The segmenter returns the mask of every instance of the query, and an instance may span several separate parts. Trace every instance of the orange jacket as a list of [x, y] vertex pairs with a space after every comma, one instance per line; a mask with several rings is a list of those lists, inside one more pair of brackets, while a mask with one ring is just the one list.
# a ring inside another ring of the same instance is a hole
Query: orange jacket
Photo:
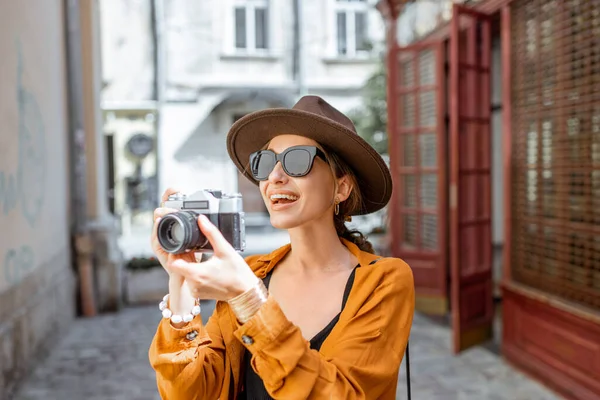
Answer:
[[[337, 323], [323, 344], [319, 352], [312, 350], [300, 330], [287, 319], [272, 296], [251, 320], [241, 325], [226, 302], [217, 302], [216, 309], [205, 327], [199, 317], [181, 329], [173, 328], [168, 319], [161, 319], [149, 351], [150, 363], [156, 372], [158, 388], [162, 398], [170, 400], [211, 399], [236, 399], [240, 387], [242, 360], [246, 350], [253, 354], [252, 366], [263, 380], [266, 388], [274, 399], [395, 399], [398, 371], [408, 341], [414, 310], [414, 288], [412, 272], [406, 263], [396, 258], [383, 258], [373, 265], [368, 264], [378, 256], [359, 250], [357, 246], [342, 239], [347, 248], [356, 256], [360, 264], [349, 297]], [[263, 278], [290, 250], [289, 244], [265, 256], [250, 256], [246, 260], [257, 276]]]

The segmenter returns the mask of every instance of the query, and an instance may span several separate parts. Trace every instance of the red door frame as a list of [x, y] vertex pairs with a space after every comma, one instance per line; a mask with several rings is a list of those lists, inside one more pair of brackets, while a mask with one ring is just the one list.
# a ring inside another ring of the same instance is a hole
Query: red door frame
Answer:
[[[448, 153], [454, 154], [454, 161], [450, 166], [454, 177], [453, 186], [443, 188], [439, 193], [446, 196], [446, 209], [443, 213], [451, 211], [450, 220], [454, 227], [449, 236], [445, 230], [439, 240], [450, 241], [450, 247], [453, 279], [451, 285], [453, 309], [453, 339], [455, 353], [468, 346], [464, 344], [475, 344], [485, 339], [491, 332], [490, 328], [493, 315], [491, 289], [492, 285], [491, 270], [486, 274], [489, 281], [488, 289], [483, 290], [489, 294], [486, 300], [486, 305], [483, 319], [485, 328], [484, 335], [472, 335], [468, 338], [467, 343], [462, 343], [461, 336], [469, 331], [479, 321], [461, 321], [460, 305], [462, 296], [461, 291], [462, 283], [468, 285], [471, 279], [461, 276], [459, 245], [461, 243], [459, 235], [459, 197], [458, 166], [459, 143], [456, 137], [460, 125], [458, 119], [454, 117], [454, 136], [453, 145]], [[387, 10], [395, 10], [384, 14], [388, 19], [390, 26], [388, 38], [389, 51], [388, 56], [388, 114], [390, 153], [390, 159], [395, 187], [392, 204], [396, 205], [402, 200], [401, 191], [401, 183], [397, 172], [400, 167], [400, 159], [394, 155], [399, 145], [399, 113], [398, 94], [396, 90], [398, 83], [397, 61], [399, 49], [396, 38], [396, 19], [399, 13], [393, 6], [397, 3], [392, 0], [388, 0]], [[460, 10], [461, 14], [489, 18], [484, 12], [493, 12], [510, 2], [510, 0], [489, 0], [470, 7], [462, 7], [456, 11]], [[401, 212], [390, 206], [391, 231], [393, 240], [392, 247], [394, 256], [406, 257], [406, 253], [399, 249], [400, 244], [398, 239], [402, 237]], [[459, 37], [456, 33], [465, 24], [459, 24], [459, 18], [453, 18], [452, 22], [438, 29], [428, 37], [433, 40], [442, 42], [452, 37]], [[456, 72], [453, 77], [455, 89], [450, 91], [451, 100], [455, 115], [459, 115], [457, 109], [459, 102], [457, 90], [458, 86], [459, 72], [455, 67]], [[458, 48], [454, 48], [450, 57], [458, 61]], [[438, 117], [444, 119], [445, 113], [438, 107]], [[458, 46], [459, 42], [450, 40], [451, 45]], [[491, 244], [490, 242], [489, 264], [491, 268]], [[447, 263], [444, 268], [444, 273], [447, 273]], [[440, 66], [443, 72], [443, 63], [439, 62]], [[492, 201], [488, 195], [488, 204]], [[439, 179], [446, 184], [446, 179]], [[488, 46], [485, 51], [492, 50]], [[488, 98], [491, 93], [488, 88]], [[507, 174], [506, 179], [510, 179]]]
[[512, 183], [511, 179], [512, 169], [512, 107], [511, 84], [512, 79], [511, 70], [511, 54], [512, 50], [511, 37], [511, 11], [510, 4], [505, 4], [501, 11], [501, 52], [502, 74], [502, 106], [503, 110], [502, 119], [503, 171], [504, 176], [503, 189], [504, 193], [503, 200], [503, 211], [504, 215], [503, 226], [504, 232], [503, 255], [503, 283], [511, 281], [511, 258], [512, 254], [511, 250], [512, 234], [512, 207], [511, 203], [512, 195]]
[[491, 221], [492, 214], [491, 199], [491, 28], [491, 16], [454, 3], [451, 25], [450, 52], [450, 196], [450, 249], [453, 349], [455, 353], [491, 338], [493, 334], [492, 258]]
[[[390, 122], [394, 128], [390, 142], [390, 156], [393, 175], [395, 179], [395, 196], [391, 207], [392, 243], [392, 254], [406, 260], [411, 266], [415, 280], [417, 310], [432, 314], [445, 315], [448, 309], [447, 276], [447, 179], [446, 175], [447, 159], [447, 151], [445, 119], [445, 74], [444, 67], [445, 59], [444, 44], [441, 40], [433, 42], [420, 42], [414, 45], [396, 48], [393, 67], [395, 71], [391, 95], [395, 100], [392, 111], [393, 117]], [[437, 147], [435, 167], [423, 167], [421, 163], [419, 139], [421, 133], [435, 133]], [[437, 178], [437, 206], [428, 208], [422, 207], [420, 178], [424, 174], [435, 174]], [[435, 92], [436, 113], [435, 126], [423, 126], [420, 120], [420, 92]], [[437, 250], [422, 250], [422, 223], [424, 215], [437, 215]], [[422, 85], [420, 79], [419, 54], [430, 49], [434, 53], [435, 81], [432, 85]], [[416, 244], [413, 249], [403, 245], [404, 235], [402, 217], [405, 215], [414, 215], [416, 219]], [[407, 95], [414, 96], [414, 109], [415, 125], [409, 128], [402, 126], [404, 118], [402, 105], [396, 103], [397, 99]], [[402, 150], [400, 140], [405, 135], [413, 135], [414, 143], [415, 167], [404, 166], [404, 154]], [[407, 207], [404, 203], [404, 178], [411, 175], [415, 177], [416, 207]], [[399, 79], [403, 57], [409, 58], [414, 74], [414, 85], [410, 87], [403, 86]]]

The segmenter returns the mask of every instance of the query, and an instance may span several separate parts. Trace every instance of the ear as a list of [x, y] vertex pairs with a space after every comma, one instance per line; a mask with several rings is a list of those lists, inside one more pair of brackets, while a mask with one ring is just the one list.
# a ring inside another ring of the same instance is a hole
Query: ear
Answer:
[[351, 182], [347, 175], [340, 178], [338, 179], [337, 186], [337, 190], [335, 194], [337, 199], [341, 202], [345, 201], [350, 195], [353, 189], [352, 183]]

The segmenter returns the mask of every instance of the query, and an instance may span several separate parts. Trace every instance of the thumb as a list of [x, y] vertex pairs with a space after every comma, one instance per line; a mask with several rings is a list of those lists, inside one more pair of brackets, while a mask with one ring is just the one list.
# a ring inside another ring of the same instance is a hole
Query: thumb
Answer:
[[198, 221], [199, 228], [206, 237], [211, 244], [215, 255], [221, 255], [229, 253], [235, 250], [233, 248], [231, 245], [224, 237], [217, 227], [204, 215], [200, 214]]

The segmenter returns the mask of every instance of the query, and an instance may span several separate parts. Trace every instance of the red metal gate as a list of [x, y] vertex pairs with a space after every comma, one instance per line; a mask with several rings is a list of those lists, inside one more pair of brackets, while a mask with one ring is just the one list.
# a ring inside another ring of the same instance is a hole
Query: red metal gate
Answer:
[[399, 123], [391, 129], [394, 137], [390, 142], [390, 151], [396, 191], [391, 207], [393, 243], [391, 247], [394, 255], [403, 258], [412, 268], [415, 282], [417, 310], [428, 313], [442, 315], [448, 312], [446, 235], [447, 227], [447, 205], [446, 158], [447, 148], [445, 122], [444, 48], [442, 42], [418, 44], [397, 49], [398, 85], [394, 88], [398, 101], [397, 114]]
[[466, 7], [454, 4], [450, 43], [450, 152], [451, 156], [450, 171], [450, 230], [451, 300], [453, 335], [453, 349], [455, 353], [492, 337], [493, 304], [492, 289], [491, 199], [491, 104], [490, 81], [491, 47], [490, 39], [491, 23], [488, 16]]

